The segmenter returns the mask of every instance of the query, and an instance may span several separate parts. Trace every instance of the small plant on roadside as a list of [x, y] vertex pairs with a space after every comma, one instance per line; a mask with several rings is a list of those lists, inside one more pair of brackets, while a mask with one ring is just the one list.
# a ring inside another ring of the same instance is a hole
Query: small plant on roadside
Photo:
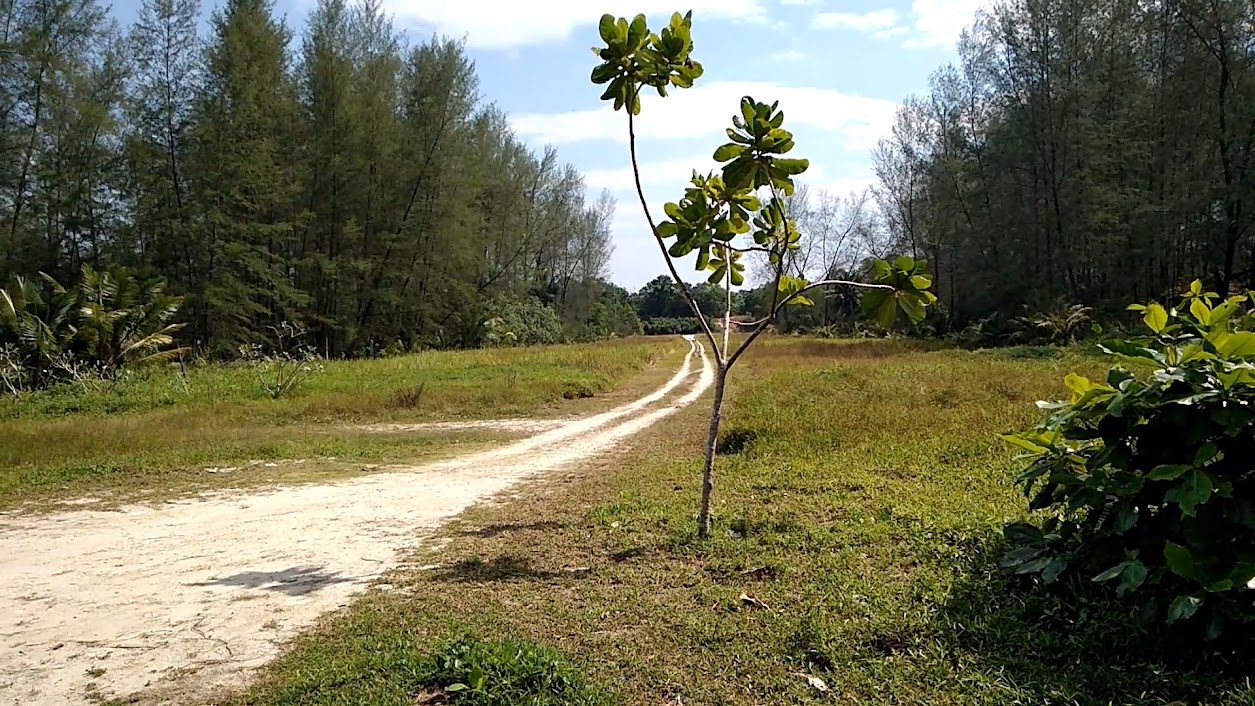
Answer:
[[[694, 175], [681, 201], [665, 204], [666, 220], [656, 221], [644, 195], [637, 153], [635, 116], [642, 111], [642, 91], [650, 87], [664, 98], [670, 88], [687, 89], [703, 75], [703, 66], [692, 58], [691, 15], [674, 14], [660, 32], [651, 31], [643, 14], [630, 20], [603, 15], [598, 29], [605, 46], [592, 48], [601, 62], [591, 72], [592, 83], [607, 86], [601, 97], [626, 112], [630, 158], [639, 200], [678, 292], [693, 311], [698, 327], [712, 348], [716, 360], [715, 389], [707, 438], [697, 533], [704, 538], [710, 535], [714, 460], [727, 374], [739, 358], [789, 305], [810, 305], [806, 293], [817, 287], [844, 286], [870, 289], [861, 300], [863, 310], [888, 328], [900, 307], [912, 323], [924, 319], [926, 307], [936, 301], [924, 263], [908, 257], [872, 261], [872, 282], [831, 279], [813, 282], [786, 273], [789, 253], [798, 249], [804, 237], [787, 212], [788, 199], [795, 191], [794, 177], [808, 170], [808, 160], [784, 156], [794, 148], [793, 135], [783, 128], [784, 114], [778, 106], [743, 97], [731, 128], [725, 130], [730, 141], [714, 150], [714, 160], [724, 164], [720, 174]], [[769, 262], [770, 296], [763, 318], [741, 326], [748, 334], [734, 346], [729, 336], [733, 307], [732, 288], [744, 284], [744, 255], [754, 253]], [[706, 316], [679, 275], [675, 260], [694, 256], [698, 272], [709, 272], [708, 282], [725, 287], [722, 343], [718, 340]]]
[[551, 649], [531, 642], [510, 640], [493, 642], [464, 637], [447, 642], [431, 659], [425, 681], [427, 686], [440, 688], [452, 703], [473, 706], [514, 706], [520, 704], [539, 706], [598, 706], [614, 702], [608, 692], [592, 684], [567, 657]]
[[16, 347], [11, 344], [0, 344], [0, 393], [10, 395], [18, 399], [30, 388], [28, 371], [20, 358], [20, 354]]
[[1034, 574], [1049, 584], [1068, 574], [1114, 586], [1119, 595], [1134, 598], [1170, 623], [1191, 619], [1212, 639], [1228, 625], [1253, 619], [1251, 589], [1255, 588], [1255, 342], [1255, 295], [1222, 299], [1195, 281], [1178, 308], [1167, 309], [1160, 304], [1136, 305], [1150, 335], [1104, 343], [1102, 348], [1118, 360], [1101, 383], [1071, 373], [1065, 380], [1071, 400], [1040, 404], [1051, 413], [1032, 430], [1004, 438], [1027, 451], [1030, 464], [1017, 476], [1035, 509], [1048, 514], [1042, 525], [1014, 524], [1005, 531], [1014, 548], [1002, 563], [1019, 574]]
[[263, 391], [273, 399], [280, 399], [295, 391], [308, 376], [322, 369], [316, 351], [305, 341], [306, 329], [288, 321], [271, 327], [273, 335], [273, 347], [268, 351], [256, 344], [240, 347], [240, 356], [257, 366], [258, 382]]

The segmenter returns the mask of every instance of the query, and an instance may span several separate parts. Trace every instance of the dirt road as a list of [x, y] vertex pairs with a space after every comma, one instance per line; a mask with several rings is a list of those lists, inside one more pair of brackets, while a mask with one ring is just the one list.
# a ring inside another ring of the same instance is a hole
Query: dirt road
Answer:
[[281, 644], [324, 613], [344, 605], [354, 592], [397, 563], [399, 550], [410, 548], [427, 532], [477, 502], [493, 496], [525, 478], [613, 450], [623, 440], [697, 399], [712, 384], [713, 372], [705, 350], [690, 337], [690, 350], [676, 376], [653, 394], [606, 412], [569, 422], [497, 449], [422, 466], [334, 483], [213, 496], [159, 505], [126, 507], [119, 512], [82, 510], [45, 516], [12, 516], [0, 519], [0, 705], [34, 706], [90, 703], [93, 696], [123, 697], [172, 680], [203, 688], [237, 682], [276, 654]]

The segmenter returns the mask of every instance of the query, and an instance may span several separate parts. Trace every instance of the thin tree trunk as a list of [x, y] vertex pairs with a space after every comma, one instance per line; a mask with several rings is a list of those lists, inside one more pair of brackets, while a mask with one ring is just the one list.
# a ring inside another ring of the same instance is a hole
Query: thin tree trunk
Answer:
[[698, 520], [698, 535], [702, 538], [709, 537], [711, 529], [710, 503], [713, 487], [713, 471], [725, 384], [728, 371], [726, 364], [720, 361], [717, 367], [714, 393], [705, 452], [700, 510]]

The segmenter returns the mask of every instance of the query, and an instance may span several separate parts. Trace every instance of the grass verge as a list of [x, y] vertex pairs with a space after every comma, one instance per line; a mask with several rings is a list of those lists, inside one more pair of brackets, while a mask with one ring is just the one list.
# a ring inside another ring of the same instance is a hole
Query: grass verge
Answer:
[[444, 532], [451, 541], [418, 560], [436, 568], [398, 570], [381, 586], [301, 639], [247, 692], [224, 700], [232, 706], [307, 704], [411, 705], [429, 683], [415, 677], [452, 636], [473, 633], [487, 640], [530, 640], [567, 653], [593, 682], [611, 686], [621, 704], [798, 704], [807, 703], [971, 705], [1040, 704], [1255, 704], [1255, 692], [1228, 672], [1221, 657], [1202, 663], [1170, 659], [1162, 636], [1137, 628], [1132, 611], [1076, 588], [1071, 598], [1013, 585], [997, 568], [1002, 523], [1023, 517], [1025, 502], [1010, 482], [1013, 454], [994, 435], [1023, 427], [1037, 416], [1033, 401], [1060, 395], [1065, 370], [1097, 368], [1095, 361], [1073, 353], [904, 351], [890, 344], [771, 340], [756, 349], [734, 376], [716, 481], [717, 532], [708, 542], [693, 537], [705, 409], [697, 404], [637, 438], [632, 451], [609, 466], [533, 484], [519, 501], [475, 509]]
[[293, 394], [277, 400], [267, 398], [256, 380], [257, 370], [242, 366], [208, 365], [187, 370], [153, 370], [109, 384], [67, 386], [0, 403], [0, 509], [85, 494], [107, 493], [116, 500], [144, 494], [166, 497], [209, 488], [317, 480], [379, 464], [412, 463], [506, 439], [509, 435], [489, 431], [376, 433], [360, 427], [377, 423], [585, 413], [633, 395], [669, 376], [687, 346], [675, 337], [623, 340], [585, 345], [424, 353], [380, 360], [328, 362]]

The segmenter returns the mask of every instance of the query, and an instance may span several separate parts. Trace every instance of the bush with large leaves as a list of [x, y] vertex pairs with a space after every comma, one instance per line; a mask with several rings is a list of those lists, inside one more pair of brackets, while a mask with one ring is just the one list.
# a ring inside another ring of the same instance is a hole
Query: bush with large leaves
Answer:
[[75, 292], [69, 291], [49, 276], [41, 274], [40, 280], [36, 281], [16, 276], [7, 288], [0, 290], [0, 343], [5, 349], [5, 365], [13, 368], [12, 380], [22, 379], [24, 386], [40, 387], [52, 381], [60, 368], [59, 363], [68, 351], [76, 335], [77, 297]]
[[79, 311], [78, 340], [82, 345], [85, 353], [105, 374], [114, 375], [128, 365], [170, 360], [185, 352], [186, 348], [168, 349], [174, 342], [174, 335], [185, 324], [169, 322], [182, 306], [182, 298], [165, 293], [166, 282], [161, 279], [141, 281], [119, 268], [98, 271], [84, 265], [78, 289], [81, 305]]
[[0, 290], [0, 347], [3, 351], [4, 389], [10, 392], [42, 387], [88, 368], [111, 377], [128, 365], [168, 360], [186, 349], [169, 349], [181, 324], [169, 323], [182, 305], [182, 299], [165, 293], [165, 280], [140, 281], [118, 267], [99, 272], [85, 265], [78, 285], [68, 289], [44, 273], [37, 282], [16, 276], [8, 287]]
[[1255, 294], [1223, 300], [1195, 281], [1180, 307], [1168, 310], [1159, 304], [1137, 305], [1150, 335], [1106, 343], [1102, 348], [1118, 360], [1101, 383], [1071, 373], [1066, 380], [1072, 399], [1043, 405], [1051, 414], [1031, 431], [1004, 438], [1029, 452], [1030, 464], [1018, 475], [1033, 508], [1047, 513], [1043, 525], [1015, 524], [1005, 530], [1014, 547], [1003, 563], [1021, 574], [1037, 574], [1048, 584], [1068, 575], [1114, 586], [1117, 593], [1136, 600], [1171, 623], [1189, 619], [1214, 638], [1228, 625], [1255, 617], [1255, 405]]

